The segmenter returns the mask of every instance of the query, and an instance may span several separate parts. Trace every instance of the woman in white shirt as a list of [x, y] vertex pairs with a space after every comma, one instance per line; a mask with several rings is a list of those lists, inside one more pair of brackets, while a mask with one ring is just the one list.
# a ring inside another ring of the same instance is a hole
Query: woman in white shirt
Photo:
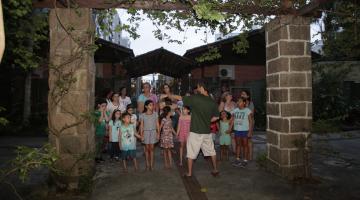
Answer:
[[110, 114], [110, 118], [112, 118], [112, 113], [113, 115], [114, 110], [118, 110], [120, 108], [119, 99], [119, 93], [115, 92], [114, 92], [111, 97], [111, 101], [109, 101], [107, 106], [107, 110]]
[[119, 111], [120, 109], [123, 114], [125, 112], [128, 105], [132, 103], [130, 97], [127, 96], [127, 91], [126, 87], [121, 87], [119, 91], [120, 94], [119, 99]]

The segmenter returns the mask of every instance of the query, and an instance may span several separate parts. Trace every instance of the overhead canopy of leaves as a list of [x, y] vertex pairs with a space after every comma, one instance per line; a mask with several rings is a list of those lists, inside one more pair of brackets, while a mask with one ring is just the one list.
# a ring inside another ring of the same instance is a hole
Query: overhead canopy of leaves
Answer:
[[43, 42], [48, 40], [48, 14], [46, 9], [38, 10], [33, 10], [32, 5], [32, 0], [8, 0], [3, 2], [3, 6], [4, 22], [6, 42], [6, 47], [3, 60], [2, 65], [17, 67], [26, 70], [30, 70], [39, 66], [48, 53], [41, 51]]

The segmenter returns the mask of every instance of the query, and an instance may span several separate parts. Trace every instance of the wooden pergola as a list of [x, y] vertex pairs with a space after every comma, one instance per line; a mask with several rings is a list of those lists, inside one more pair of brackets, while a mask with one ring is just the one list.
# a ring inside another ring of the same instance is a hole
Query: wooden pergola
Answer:
[[[64, 0], [33, 0], [33, 4], [35, 8], [54, 8], [55, 6], [59, 8], [71, 7], [90, 8], [102, 9], [113, 8], [122, 8], [126, 9], [131, 8], [147, 10], [161, 10], [165, 11], [178, 10], [191, 10], [194, 5], [196, 5], [196, 1], [189, 1], [189, 3], [182, 3], [183, 1], [170, 2], [166, 2], [159, 0], [138, 0], [130, 2], [126, 1], [121, 1], [113, 0], [115, 1], [97, 0], [70, 0], [72, 1]], [[284, 14], [289, 14], [303, 16], [315, 15], [316, 9], [322, 4], [332, 0], [313, 0], [308, 4], [298, 9], [292, 8], [292, 0], [281, 0], [281, 7], [265, 7], [254, 4], [250, 5], [243, 5], [234, 7], [234, 3], [224, 3], [217, 9], [222, 12], [232, 13], [251, 14], [273, 15]]]
[[[263, 7], [256, 4], [233, 6], [227, 3], [219, 5], [216, 9], [222, 12], [237, 14], [246, 14], [277, 15], [265, 27], [265, 31], [267, 99], [266, 107], [267, 123], [267, 154], [268, 168], [275, 173], [288, 178], [303, 177], [308, 175], [309, 170], [305, 165], [303, 151], [307, 146], [300, 148], [296, 146], [294, 141], [306, 138], [310, 135], [312, 120], [312, 79], [310, 41], [310, 16], [318, 16], [317, 7], [331, 0], [313, 0], [301, 8], [294, 8], [292, 0], [282, 0], [280, 5], [275, 7]], [[64, 80], [59, 80], [59, 74], [69, 78], [67, 72], [73, 73], [73, 83], [60, 100], [55, 102], [49, 94], [49, 141], [60, 156], [58, 167], [67, 171], [71, 167], [70, 173], [56, 180], [70, 189], [77, 188], [81, 176], [88, 175], [94, 167], [94, 160], [76, 160], [76, 156], [80, 157], [85, 154], [94, 151], [94, 130], [92, 124], [81, 120], [81, 114], [93, 109], [94, 101], [95, 64], [92, 53], [83, 54], [81, 61], [76, 63], [62, 63], [71, 59], [79, 44], [67, 33], [66, 27], [72, 26], [79, 41], [94, 45], [94, 36], [88, 33], [95, 30], [91, 8], [103, 9], [110, 8], [128, 8], [165, 11], [180, 10], [191, 13], [197, 1], [193, 0], [185, 1], [172, 1], [164, 2], [160, 0], [128, 1], [112, 0], [33, 0], [34, 8], [57, 8], [50, 11], [50, 62], [55, 66], [60, 64], [63, 70], [50, 70], [49, 79], [50, 95], [65, 90], [56, 88], [56, 84]]]

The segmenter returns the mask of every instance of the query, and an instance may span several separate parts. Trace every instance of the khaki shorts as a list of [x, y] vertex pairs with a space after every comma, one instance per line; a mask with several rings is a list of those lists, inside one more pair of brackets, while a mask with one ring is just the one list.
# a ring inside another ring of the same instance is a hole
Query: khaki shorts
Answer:
[[191, 132], [190, 131], [187, 141], [187, 158], [194, 159], [196, 159], [199, 153], [200, 149], [201, 149], [205, 157], [206, 156], [214, 156], [216, 155], [216, 151], [215, 150], [214, 145], [211, 134], [199, 134]]

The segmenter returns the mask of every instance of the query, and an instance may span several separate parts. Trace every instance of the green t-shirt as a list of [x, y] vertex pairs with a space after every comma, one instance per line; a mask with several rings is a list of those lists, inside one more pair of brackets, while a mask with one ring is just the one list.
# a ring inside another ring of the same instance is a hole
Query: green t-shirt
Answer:
[[217, 105], [214, 100], [213, 100], [209, 97], [199, 94], [195, 94], [197, 95], [187, 96], [183, 97], [183, 103], [191, 108], [191, 122], [190, 131], [195, 133], [202, 134], [209, 134], [210, 130], [211, 118], [214, 117], [218, 116], [218, 110]]
[[[94, 114], [95, 115], [97, 122], [96, 120], [95, 127], [95, 134], [98, 136], [104, 136], [106, 133], [106, 122], [104, 118], [101, 123], [97, 120], [101, 117], [101, 112], [97, 110], [96, 110]], [[106, 115], [108, 116], [110, 115], [108, 111], [106, 111]]]

